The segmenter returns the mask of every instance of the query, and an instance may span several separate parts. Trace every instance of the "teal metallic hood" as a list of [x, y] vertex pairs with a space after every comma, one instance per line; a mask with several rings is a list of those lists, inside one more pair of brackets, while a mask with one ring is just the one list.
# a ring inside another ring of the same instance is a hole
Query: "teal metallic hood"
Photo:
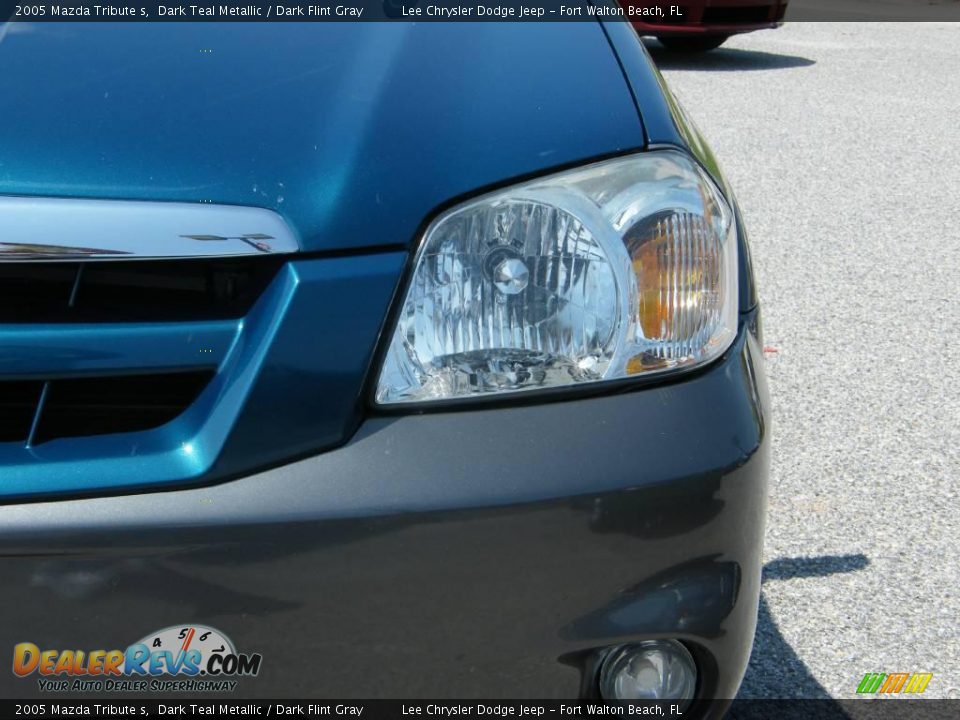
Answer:
[[585, 159], [643, 146], [643, 128], [621, 70], [599, 24], [575, 23], [350, 24], [346, 23], [210, 24], [8, 24], [0, 33], [0, 194], [202, 202], [259, 206], [280, 212], [296, 230], [306, 251], [408, 245], [424, 220], [437, 206], [478, 188]]

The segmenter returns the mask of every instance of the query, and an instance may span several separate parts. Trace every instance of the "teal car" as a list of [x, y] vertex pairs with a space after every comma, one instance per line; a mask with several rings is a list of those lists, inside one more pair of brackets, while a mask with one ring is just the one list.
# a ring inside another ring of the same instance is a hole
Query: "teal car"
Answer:
[[[109, 679], [140, 696], [160, 696], [201, 674], [230, 697], [452, 697], [660, 699], [707, 717], [735, 696], [750, 654], [758, 603], [769, 447], [760, 317], [746, 233], [735, 198], [703, 139], [686, 119], [628, 23], [13, 24], [0, 46], [0, 429], [0, 650], [13, 653], [13, 672], [0, 673], [0, 693], [8, 697], [44, 696], [41, 683], [68, 680], [91, 661]], [[80, 657], [55, 669], [64, 648], [84, 649]]]

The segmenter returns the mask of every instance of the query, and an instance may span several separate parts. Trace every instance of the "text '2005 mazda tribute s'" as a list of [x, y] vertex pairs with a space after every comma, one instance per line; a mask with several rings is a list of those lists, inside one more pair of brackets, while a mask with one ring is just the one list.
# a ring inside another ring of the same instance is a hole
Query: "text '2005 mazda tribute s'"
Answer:
[[[204, 653], [203, 675], [242, 677], [232, 696], [658, 698], [715, 712], [705, 699], [735, 697], [750, 653], [757, 614], [768, 467], [767, 406], [758, 311], [746, 239], [736, 203], [710, 152], [670, 94], [628, 23], [45, 25], [8, 33], [0, 47], [0, 463], [1, 645], [15, 663], [0, 679], [5, 697], [36, 695], [39, 680], [70, 677], [71, 663], [128, 679], [172, 674], [153, 648], [189, 650], [179, 676], [194, 674]], [[63, 647], [88, 653], [64, 660]]]

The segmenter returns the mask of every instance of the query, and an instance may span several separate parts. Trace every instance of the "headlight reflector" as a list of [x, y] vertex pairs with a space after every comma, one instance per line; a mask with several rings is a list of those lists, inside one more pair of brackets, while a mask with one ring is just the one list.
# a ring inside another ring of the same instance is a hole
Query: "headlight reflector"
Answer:
[[704, 363], [723, 353], [735, 336], [737, 315], [736, 242], [730, 208], [708, 176], [685, 154], [670, 150], [638, 154], [539, 179], [478, 198], [442, 214], [429, 227], [415, 257], [413, 274], [380, 376], [375, 399], [382, 404], [452, 399], [603, 381]]

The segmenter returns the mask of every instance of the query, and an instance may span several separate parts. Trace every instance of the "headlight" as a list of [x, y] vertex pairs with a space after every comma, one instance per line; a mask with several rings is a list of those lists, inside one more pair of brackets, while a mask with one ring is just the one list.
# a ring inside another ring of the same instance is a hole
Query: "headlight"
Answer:
[[712, 180], [687, 155], [670, 150], [634, 155], [531, 181], [472, 200], [440, 215], [427, 230], [415, 258], [413, 273], [379, 378], [376, 399], [379, 404], [422, 402], [510, 393], [641, 376], [702, 364], [722, 354], [737, 334], [737, 245], [731, 210]]

